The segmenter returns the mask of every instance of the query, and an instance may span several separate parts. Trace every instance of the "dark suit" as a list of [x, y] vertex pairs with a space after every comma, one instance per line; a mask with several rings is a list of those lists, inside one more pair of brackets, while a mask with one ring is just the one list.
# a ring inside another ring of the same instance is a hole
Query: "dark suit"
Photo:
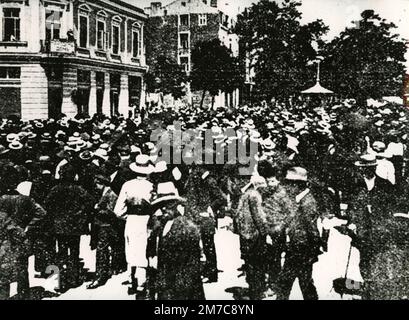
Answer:
[[[206, 169], [198, 167], [194, 167], [186, 184], [186, 192], [185, 196], [187, 200], [186, 211], [186, 216], [190, 218], [200, 229], [201, 239], [203, 244], [203, 248], [207, 263], [205, 272], [208, 277], [217, 278], [217, 261], [214, 240], [217, 224], [217, 213], [226, 202], [226, 196], [220, 188], [213, 174], [210, 171], [207, 177], [202, 175], [206, 173]], [[212, 209], [213, 213], [206, 217], [202, 216], [203, 213], [207, 213], [209, 207]]]
[[307, 193], [298, 204], [296, 200], [297, 194], [291, 185], [285, 185], [280, 193], [276, 194], [278, 206], [276, 215], [283, 217], [282, 223], [290, 240], [287, 244], [285, 260], [284, 265], [280, 273], [277, 281], [278, 285], [278, 300], [286, 300], [289, 298], [293, 284], [296, 278], [299, 278], [300, 287], [305, 300], [318, 300], [318, 295], [312, 277], [312, 271], [313, 265], [317, 260], [319, 254], [320, 238], [316, 222], [319, 214], [316, 201], [311, 192]]
[[79, 262], [79, 256], [80, 236], [89, 233], [88, 226], [94, 202], [93, 198], [81, 187], [77, 185], [68, 183], [60, 183], [53, 188], [47, 198], [45, 204], [47, 210], [53, 221], [53, 229], [55, 233], [58, 245], [58, 251], [57, 258], [61, 271], [66, 264], [69, 285], [77, 285], [79, 281], [79, 275], [80, 269]]
[[159, 237], [158, 256], [158, 273], [157, 277], [158, 297], [159, 300], [204, 300], [204, 293], [200, 270], [200, 234], [198, 229], [190, 220], [184, 217], [175, 218], [169, 232], [165, 235], [161, 232]]
[[42, 224], [45, 213], [44, 209], [33, 201], [31, 198], [12, 192], [8, 194], [0, 197], [1, 228], [0, 263], [1, 268], [0, 275], [0, 294], [8, 294], [9, 284], [15, 281], [18, 283], [18, 292], [23, 294], [29, 289], [28, 266], [28, 259], [32, 252], [32, 235], [38, 234], [43, 229]]
[[[379, 242], [379, 232], [384, 229], [384, 221], [387, 221], [396, 208], [395, 204], [396, 200], [393, 192], [395, 187], [388, 181], [376, 176], [373, 189], [369, 192], [364, 180], [360, 182], [360, 189], [353, 200], [349, 209], [350, 215], [350, 223], [356, 224], [356, 236], [353, 237], [353, 243], [360, 251], [360, 270], [363, 278], [368, 284], [368, 280], [372, 278], [373, 274], [373, 266], [372, 262], [375, 254], [381, 245]], [[370, 286], [365, 285], [364, 298], [370, 300]]]
[[237, 230], [240, 236], [240, 246], [242, 257], [246, 265], [246, 279], [249, 285], [249, 293], [250, 299], [254, 300], [261, 299], [265, 289], [265, 283], [266, 259], [268, 256], [266, 250], [267, 221], [265, 213], [262, 207], [262, 197], [257, 190], [251, 189], [245, 192], [240, 199], [235, 218], [237, 226]]

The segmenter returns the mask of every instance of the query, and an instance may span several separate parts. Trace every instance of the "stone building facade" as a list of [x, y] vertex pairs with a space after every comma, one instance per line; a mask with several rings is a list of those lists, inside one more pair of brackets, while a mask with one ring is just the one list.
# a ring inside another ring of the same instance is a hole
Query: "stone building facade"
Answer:
[[[149, 24], [155, 26], [156, 35], [150, 35], [150, 41], [147, 47], [149, 64], [154, 63], [155, 59], [161, 55], [165, 55], [184, 67], [188, 74], [192, 69], [191, 58], [191, 53], [196, 43], [207, 40], [218, 39], [227, 47], [231, 50], [234, 56], [238, 56], [239, 52], [239, 45], [238, 36], [232, 32], [235, 24], [235, 18], [228, 15], [217, 0], [176, 0], [165, 6], [160, 2], [153, 2], [150, 7], [144, 9], [149, 16]], [[215, 107], [237, 107], [239, 103], [239, 91], [238, 89], [231, 93], [220, 92], [215, 98]], [[188, 89], [188, 101], [194, 104], [198, 104], [202, 95], [200, 92], [191, 92]], [[211, 97], [206, 97], [205, 104], [211, 104]]]
[[62, 113], [72, 117], [79, 113], [94, 114], [98, 112], [108, 115], [121, 114], [128, 117], [129, 111], [144, 104], [144, 76], [147, 71], [143, 31], [147, 17], [142, 9], [119, 0], [1, 0], [0, 5], [0, 15], [3, 22], [0, 26], [0, 117], [16, 114], [25, 120], [41, 118], [55, 117]]

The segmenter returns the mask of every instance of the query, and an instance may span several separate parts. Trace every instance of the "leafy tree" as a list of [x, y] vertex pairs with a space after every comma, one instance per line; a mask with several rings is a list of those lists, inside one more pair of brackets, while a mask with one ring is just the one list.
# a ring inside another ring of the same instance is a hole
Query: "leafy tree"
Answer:
[[192, 70], [190, 78], [191, 82], [191, 86], [193, 90], [202, 90], [203, 92], [200, 106], [202, 109], [206, 92], [209, 92], [212, 96], [212, 109], [214, 104], [214, 99], [220, 90], [228, 93], [232, 92], [241, 85], [243, 79], [240, 70], [238, 59], [233, 56], [231, 51], [220, 43], [219, 39], [213, 39], [213, 40], [198, 42], [193, 49], [191, 54], [192, 64]]
[[164, 17], [150, 17], [146, 23], [144, 35], [145, 35], [146, 51], [147, 63], [150, 67], [149, 72], [146, 77], [147, 87], [148, 92], [154, 92], [158, 91], [167, 94], [172, 94], [177, 99], [184, 95], [183, 84], [187, 82], [187, 77], [186, 73], [182, 67], [177, 64], [177, 53], [174, 49], [174, 46], [177, 41], [177, 26], [171, 23], [167, 23]]
[[152, 64], [149, 72], [146, 78], [147, 88], [148, 92], [152, 92], [159, 91], [165, 94], [172, 94], [175, 99], [182, 98], [185, 94], [184, 85], [187, 80], [187, 76], [185, 71], [182, 66], [181, 66], [176, 63], [171, 61], [171, 59], [163, 55], [158, 57], [154, 63]]
[[327, 45], [324, 51], [327, 58], [326, 62], [323, 66], [323, 78], [330, 83], [330, 87], [337, 93], [349, 98], [355, 98], [360, 106], [365, 106], [366, 99], [371, 98], [377, 99], [384, 96], [401, 95], [404, 79], [405, 68], [404, 64], [406, 48], [405, 43], [398, 35], [393, 33], [396, 26], [382, 18], [372, 10], [366, 10], [361, 13], [362, 20], [358, 21], [356, 28], [347, 28]]
[[321, 47], [324, 43], [320, 38], [329, 30], [320, 19], [305, 25], [300, 24], [301, 15], [299, 8], [301, 2], [289, 0], [285, 0], [280, 4], [274, 1], [262, 0], [254, 4], [239, 16], [235, 32], [240, 36], [241, 56], [241, 61], [248, 60], [255, 73], [255, 95], [261, 99], [284, 98], [299, 93], [308, 86], [313, 84], [315, 79], [315, 68], [308, 64], [317, 54], [313, 46], [314, 41]]

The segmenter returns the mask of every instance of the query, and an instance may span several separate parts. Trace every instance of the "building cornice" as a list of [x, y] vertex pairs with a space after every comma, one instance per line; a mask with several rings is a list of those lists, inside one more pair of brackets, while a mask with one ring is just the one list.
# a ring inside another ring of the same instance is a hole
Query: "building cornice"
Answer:
[[125, 16], [136, 18], [140, 19], [140, 20], [144, 21], [148, 19], [148, 15], [144, 11], [144, 10], [140, 8], [119, 0], [108, 0], [110, 1], [104, 0], [75, 0], [78, 5], [85, 4], [91, 4], [100, 8], [104, 9], [108, 9], [115, 12]]

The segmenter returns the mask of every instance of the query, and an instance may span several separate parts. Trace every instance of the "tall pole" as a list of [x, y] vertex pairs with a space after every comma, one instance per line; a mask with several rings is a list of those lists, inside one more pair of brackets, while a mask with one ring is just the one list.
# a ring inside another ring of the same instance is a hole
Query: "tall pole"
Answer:
[[320, 66], [321, 60], [318, 60], [317, 65], [317, 83], [321, 82], [320, 81]]

